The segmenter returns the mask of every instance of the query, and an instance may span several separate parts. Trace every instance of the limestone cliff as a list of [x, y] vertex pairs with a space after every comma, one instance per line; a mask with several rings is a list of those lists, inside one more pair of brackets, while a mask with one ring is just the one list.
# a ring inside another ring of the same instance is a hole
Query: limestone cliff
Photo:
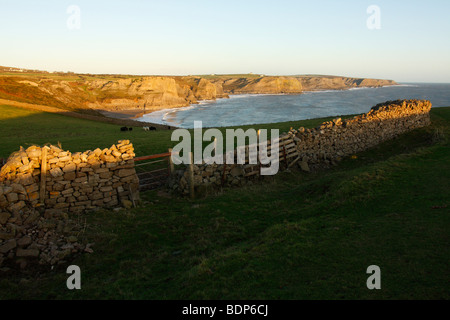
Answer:
[[136, 110], [149, 111], [167, 108], [181, 107], [197, 103], [201, 100], [213, 100], [219, 97], [227, 97], [222, 88], [219, 84], [214, 84], [206, 79], [191, 77], [130, 77], [126, 78], [102, 77], [72, 81], [45, 78], [7, 77], [0, 77], [0, 98], [29, 103], [33, 103], [67, 109], [92, 113], [102, 110], [116, 111], [125, 110]]
[[333, 76], [298, 76], [297, 78], [301, 83], [304, 91], [331, 90], [342, 90], [359, 87], [380, 87], [390, 85], [394, 85], [398, 84], [395, 81], [389, 80], [372, 79], [354, 78], [343, 77]]
[[177, 78], [177, 82], [181, 85], [183, 84], [189, 88], [192, 92], [196, 100], [213, 100], [220, 97], [224, 97], [223, 89], [215, 84], [204, 78], [198, 77], [181, 77]]
[[169, 107], [179, 107], [186, 106], [197, 101], [194, 95], [190, 89], [177, 83], [174, 78], [168, 77], [146, 77], [134, 79], [125, 79], [105, 81], [96, 80], [88, 83], [88, 90], [90, 90], [95, 98], [93, 102], [89, 103], [88, 107], [96, 109], [118, 110], [125, 109], [139, 109], [146, 110], [159, 109]]
[[252, 78], [232, 78], [224, 80], [222, 84], [224, 91], [233, 94], [294, 94], [298, 94], [302, 92], [302, 86], [299, 80], [292, 77], [264, 77]]
[[386, 80], [309, 75], [301, 76], [262, 76], [252, 74], [242, 75], [179, 76], [145, 76], [97, 75], [63, 74], [50, 75], [46, 72], [38, 76], [21, 72], [19, 76], [9, 75], [2, 75], [0, 69], [0, 98], [10, 100], [45, 105], [87, 113], [97, 113], [102, 110], [132, 110], [151, 111], [160, 109], [182, 107], [197, 103], [202, 100], [212, 100], [220, 98], [226, 98], [232, 94], [299, 94], [305, 91], [324, 90], [339, 90], [360, 87], [377, 87], [397, 84], [391, 80]]

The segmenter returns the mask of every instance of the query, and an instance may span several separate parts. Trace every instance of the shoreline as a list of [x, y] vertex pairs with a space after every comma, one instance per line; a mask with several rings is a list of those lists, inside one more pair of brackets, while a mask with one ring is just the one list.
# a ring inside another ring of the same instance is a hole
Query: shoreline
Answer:
[[[147, 113], [139, 109], [134, 109], [114, 110], [114, 111], [99, 109], [98, 112], [107, 117], [116, 119], [125, 120], [131, 120], [136, 119], [141, 117]], [[147, 112], [150, 113], [155, 111], [157, 110], [152, 110], [154, 111]]]
[[[256, 96], [281, 95], [298, 95], [310, 93], [331, 92], [347, 91], [353, 89], [374, 89], [378, 88], [391, 87], [402, 86], [402, 84], [398, 83], [400, 84], [382, 86], [378, 87], [354, 87], [342, 89], [320, 89], [303, 91], [303, 92], [295, 94], [289, 93], [254, 93], [232, 94], [227, 94], [230, 96], [227, 98], [218, 98], [214, 100], [200, 100], [196, 103], [185, 106], [166, 107], [159, 109], [154, 108], [147, 111], [140, 109], [135, 109], [113, 110], [115, 111], [105, 110], [101, 109], [97, 110], [105, 116], [110, 118], [122, 120], [131, 120], [146, 123], [152, 123], [150, 122], [136, 120], [148, 114], [156, 112], [169, 112], [172, 110], [181, 109], [195, 106], [210, 102], [213, 102], [224, 99], [230, 99], [233, 97], [245, 96], [249, 95]], [[156, 123], [155, 124], [161, 125], [167, 125], [172, 127], [176, 127], [175, 125]]]

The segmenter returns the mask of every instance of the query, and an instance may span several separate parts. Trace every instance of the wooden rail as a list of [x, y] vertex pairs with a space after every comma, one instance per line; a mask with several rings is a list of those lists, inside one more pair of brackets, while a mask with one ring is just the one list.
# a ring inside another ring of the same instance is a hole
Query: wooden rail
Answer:
[[166, 157], [170, 157], [172, 153], [171, 152], [167, 152], [167, 153], [158, 154], [146, 156], [138, 157], [134, 158], [134, 160], [135, 162], [149, 160], [160, 158]]

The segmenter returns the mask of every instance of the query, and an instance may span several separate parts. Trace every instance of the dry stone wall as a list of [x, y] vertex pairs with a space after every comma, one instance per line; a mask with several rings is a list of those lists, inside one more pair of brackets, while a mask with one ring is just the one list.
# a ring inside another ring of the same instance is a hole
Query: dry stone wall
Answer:
[[0, 267], [5, 260], [17, 260], [23, 264], [28, 260], [22, 258], [36, 258], [41, 263], [49, 263], [54, 264], [73, 253], [92, 250], [80, 244], [75, 234], [78, 234], [77, 225], [70, 218], [70, 214], [101, 207], [113, 207], [130, 200], [138, 200], [139, 181], [134, 166], [134, 146], [127, 140], [122, 140], [108, 149], [72, 153], [53, 145], [41, 147], [32, 146], [12, 154], [0, 171]]
[[400, 100], [398, 101], [390, 101], [376, 105], [367, 113], [362, 115], [356, 116], [353, 119], [343, 120], [339, 118], [323, 123], [318, 127], [314, 129], [299, 128], [298, 130], [293, 129], [288, 133], [294, 138], [299, 154], [302, 158], [302, 162], [307, 164], [312, 167], [317, 167], [330, 165], [346, 156], [371, 148], [382, 142], [393, 138], [401, 134], [411, 130], [431, 124], [429, 113], [431, 106], [430, 101], [410, 100]]
[[[374, 106], [368, 113], [356, 116], [352, 119], [343, 120], [339, 118], [323, 123], [315, 129], [300, 128], [291, 130], [280, 137], [279, 164], [285, 168], [297, 164], [301, 169], [306, 171], [330, 166], [335, 164], [343, 158], [368, 149], [382, 142], [393, 138], [408, 131], [429, 125], [430, 121], [429, 112], [431, 108], [431, 102], [424, 100], [399, 100], [386, 102]], [[224, 186], [235, 186], [247, 184], [259, 176], [259, 171], [253, 166], [248, 164], [212, 165], [202, 164], [193, 166], [193, 178], [195, 189], [210, 188], [218, 188]], [[171, 182], [170, 187], [179, 191], [185, 195], [190, 194], [190, 173], [187, 167], [184, 171], [180, 170]]]

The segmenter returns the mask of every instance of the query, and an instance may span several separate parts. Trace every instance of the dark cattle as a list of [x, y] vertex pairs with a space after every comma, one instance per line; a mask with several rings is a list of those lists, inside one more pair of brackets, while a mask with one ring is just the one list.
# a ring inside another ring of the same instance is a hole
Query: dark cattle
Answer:
[[130, 126], [129, 131], [132, 131], [134, 129], [131, 127]]
[[157, 130], [156, 127], [151, 126], [150, 129], [152, 131], [156, 131]]
[[171, 127], [169, 126], [166, 128], [169, 130], [171, 130]]
[[121, 127], [120, 130], [123, 131], [128, 131], [128, 127]]

